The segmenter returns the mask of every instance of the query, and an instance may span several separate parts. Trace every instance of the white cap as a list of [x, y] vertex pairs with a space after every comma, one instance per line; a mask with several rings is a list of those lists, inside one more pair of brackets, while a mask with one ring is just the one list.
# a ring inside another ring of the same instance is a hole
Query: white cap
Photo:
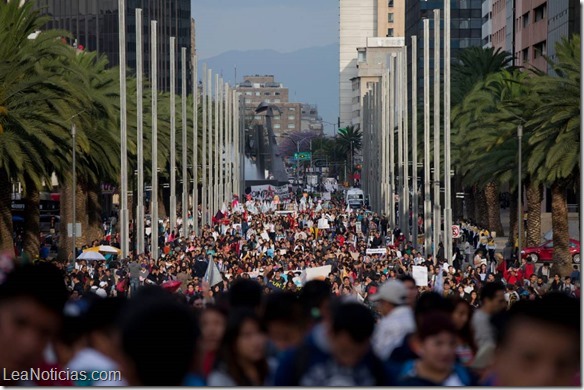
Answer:
[[401, 281], [397, 280], [390, 280], [386, 282], [379, 288], [377, 293], [370, 297], [370, 301], [377, 301], [382, 300], [391, 303], [395, 305], [405, 305], [406, 303], [408, 293], [406, 287]]
[[107, 296], [107, 292], [102, 288], [100, 288], [95, 291], [95, 294], [102, 298], [106, 298]]

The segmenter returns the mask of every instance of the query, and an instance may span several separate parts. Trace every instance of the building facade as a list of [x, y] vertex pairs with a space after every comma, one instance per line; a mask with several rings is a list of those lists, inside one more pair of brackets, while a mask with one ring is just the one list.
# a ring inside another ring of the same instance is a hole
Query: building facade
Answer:
[[396, 1], [392, 0], [377, 0], [377, 32], [376, 37], [403, 37], [405, 33], [405, 0], [400, 0]]
[[[408, 83], [411, 91], [411, 75], [412, 60], [411, 53], [411, 36], [417, 36], [417, 77], [418, 99], [423, 99], [423, 53], [424, 49], [423, 28], [423, 20], [427, 18], [430, 20], [430, 85], [433, 85], [434, 57], [434, 9], [440, 9], [441, 23], [440, 27], [441, 33], [440, 37], [441, 69], [443, 69], [443, 62], [444, 44], [443, 46], [444, 32], [443, 25], [444, 13], [443, 0], [411, 0], [406, 3], [406, 44], [408, 48]], [[451, 55], [453, 59], [461, 49], [476, 46], [483, 47], [482, 36], [482, 0], [467, 0], [465, 1], [451, 1]], [[411, 94], [409, 94], [410, 103], [411, 107]]]
[[275, 113], [273, 120], [273, 129], [279, 144], [284, 133], [300, 132], [301, 128], [301, 117], [302, 103], [289, 102], [289, 90], [282, 83], [276, 82], [273, 75], [256, 75], [254, 76], [244, 76], [244, 81], [236, 86], [237, 92], [241, 93], [244, 100], [245, 112], [246, 128], [250, 128], [256, 125], [264, 124], [264, 119], [265, 113], [256, 114], [255, 111], [260, 104], [264, 102], [274, 105], [280, 109], [280, 114]]
[[[176, 90], [179, 94], [182, 88], [181, 61], [181, 47], [187, 48], [187, 90], [191, 90], [191, 61], [192, 43], [191, 6], [190, 0], [126, 0], [126, 50], [127, 66], [130, 73], [136, 69], [136, 23], [135, 12], [136, 8], [142, 8], [143, 32], [143, 67], [146, 78], [150, 79], [151, 67], [150, 55], [151, 41], [151, 20], [158, 20], [158, 88], [167, 92], [170, 88], [170, 37], [176, 37]], [[85, 50], [94, 51], [107, 55], [111, 67], [119, 66], [119, 17], [117, 0], [37, 0], [37, 6], [41, 12], [50, 16], [53, 20], [47, 24], [47, 28], [70, 31], [78, 46], [82, 46]]]
[[357, 48], [358, 68], [358, 76], [352, 79], [352, 125], [360, 127], [363, 122], [363, 98], [367, 92], [371, 91], [372, 85], [380, 81], [384, 72], [388, 72], [389, 57], [393, 54], [397, 54], [401, 52], [405, 43], [405, 38], [380, 38], [376, 37], [367, 39], [367, 47]]
[[318, 113], [318, 109], [316, 105], [306, 104], [301, 104], [301, 132], [309, 132], [317, 134], [322, 136], [324, 131], [322, 119]]

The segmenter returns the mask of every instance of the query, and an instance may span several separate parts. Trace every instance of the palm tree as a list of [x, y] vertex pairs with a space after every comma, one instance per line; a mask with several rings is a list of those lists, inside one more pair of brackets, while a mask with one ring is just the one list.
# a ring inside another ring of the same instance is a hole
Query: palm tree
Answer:
[[580, 36], [575, 35], [570, 38], [564, 38], [556, 46], [558, 63], [551, 63], [557, 76], [542, 75], [533, 79], [530, 86], [541, 101], [530, 124], [535, 127], [535, 133], [528, 143], [534, 148], [528, 160], [528, 171], [542, 182], [551, 186], [552, 200], [552, 223], [554, 246], [554, 267], [564, 275], [571, 273], [571, 260], [569, 252], [569, 241], [567, 195], [568, 189], [577, 187], [577, 179], [581, 168], [579, 160], [580, 128]]
[[30, 256], [38, 255], [39, 239], [39, 222], [38, 191], [43, 187], [43, 183], [50, 183], [51, 171], [45, 168], [47, 162], [57, 165], [62, 164], [63, 156], [63, 146], [68, 136], [67, 127], [53, 108], [70, 93], [64, 87], [59, 75], [60, 57], [66, 53], [67, 47], [57, 38], [67, 34], [55, 30], [32, 35], [48, 22], [48, 17], [40, 17], [38, 11], [33, 10], [30, 1], [23, 4], [16, 0], [0, 3], [0, 85], [0, 180], [3, 184], [0, 189], [0, 251], [13, 249], [11, 205], [10, 194], [12, 189], [10, 183], [18, 182], [23, 185], [26, 205], [25, 216], [25, 251]]

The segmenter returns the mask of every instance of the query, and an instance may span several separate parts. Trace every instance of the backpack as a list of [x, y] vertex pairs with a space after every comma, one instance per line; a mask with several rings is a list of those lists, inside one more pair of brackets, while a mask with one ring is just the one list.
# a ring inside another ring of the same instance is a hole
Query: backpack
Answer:
[[117, 292], [121, 292], [121, 293], [125, 292], [128, 280], [127, 278], [123, 278], [118, 281], [115, 288]]

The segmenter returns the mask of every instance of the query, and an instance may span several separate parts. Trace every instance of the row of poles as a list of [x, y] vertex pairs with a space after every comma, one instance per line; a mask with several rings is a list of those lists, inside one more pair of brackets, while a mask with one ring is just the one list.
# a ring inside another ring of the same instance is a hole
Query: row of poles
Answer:
[[[365, 193], [369, 194], [372, 209], [388, 216], [389, 226], [398, 227], [410, 242], [418, 249], [419, 188], [418, 184], [417, 89], [417, 36], [411, 36], [412, 107], [411, 118], [412, 129], [410, 142], [408, 102], [408, 61], [407, 46], [401, 47], [389, 55], [387, 66], [379, 82], [374, 83], [363, 99], [363, 153], [364, 159], [363, 182]], [[440, 79], [441, 74], [440, 47], [440, 10], [434, 10], [434, 121], [433, 144], [430, 139], [430, 19], [423, 20], [423, 60], [424, 78], [423, 95], [424, 118], [423, 163], [424, 173], [423, 194], [424, 246], [425, 254], [437, 255], [439, 241], [444, 238], [444, 253], [448, 261], [452, 261], [451, 163], [450, 148], [450, 1], [444, 1], [444, 8], [444, 123], [444, 193], [445, 205], [442, 211], [440, 183], [441, 166]], [[410, 145], [412, 153], [411, 159], [412, 173], [412, 216], [410, 225], [410, 188], [409, 155]], [[431, 166], [430, 151], [433, 146], [433, 177], [431, 177]], [[441, 233], [442, 213], [444, 213], [444, 237]], [[395, 136], [397, 132], [397, 163], [395, 157], [396, 143]], [[396, 204], [399, 220], [396, 220]], [[435, 190], [431, 196], [431, 187]]]
[[[231, 194], [240, 192], [241, 160], [239, 129], [239, 94], [216, 73], [213, 79], [213, 72], [204, 65], [202, 75], [202, 91], [199, 99], [197, 55], [192, 55], [192, 94], [193, 98], [192, 127], [192, 147], [191, 166], [193, 179], [191, 201], [194, 234], [199, 235], [198, 205], [201, 204], [201, 226], [212, 223], [212, 213], [220, 210], [224, 202], [232, 200]], [[119, 17], [120, 91], [121, 176], [120, 201], [120, 227], [122, 257], [126, 258], [130, 250], [129, 233], [127, 135], [125, 12], [121, 11]], [[137, 147], [137, 167], [136, 254], [142, 254], [145, 249], [144, 180], [143, 109], [142, 9], [136, 9]], [[152, 168], [151, 211], [151, 251], [153, 258], [158, 258], [158, 219], [158, 171], [158, 52], [157, 21], [151, 21]], [[170, 225], [172, 230], [177, 227], [176, 132], [176, 68], [175, 59], [176, 37], [170, 37]], [[182, 148], [182, 226], [180, 235], [186, 238], [189, 234], [188, 214], [189, 204], [188, 152], [187, 83], [187, 47], [181, 47], [182, 92], [181, 96]], [[199, 104], [202, 112], [202, 145], [199, 145]], [[119, 10], [125, 10], [125, 0], [118, 0]], [[198, 182], [202, 182], [202, 199], [199, 199]], [[199, 179], [199, 166], [201, 174]]]

